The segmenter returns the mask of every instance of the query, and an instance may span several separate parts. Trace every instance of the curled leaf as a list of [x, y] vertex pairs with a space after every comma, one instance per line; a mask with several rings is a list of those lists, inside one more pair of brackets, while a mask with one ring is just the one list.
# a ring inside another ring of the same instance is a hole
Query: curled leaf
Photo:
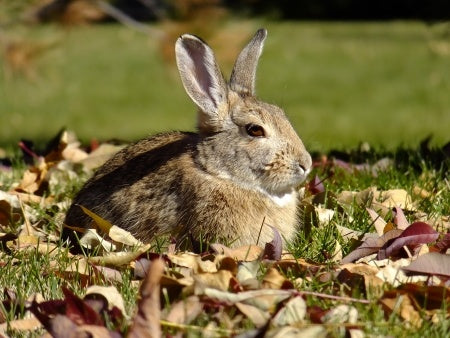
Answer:
[[435, 231], [432, 227], [427, 224], [423, 222], [415, 222], [406, 229], [389, 245], [384, 249], [380, 250], [378, 254], [377, 259], [384, 259], [394, 255], [398, 254], [401, 249], [405, 246], [411, 245], [416, 246], [420, 244], [424, 244], [429, 243], [434, 241], [439, 237], [439, 233]]
[[376, 238], [369, 238], [364, 241], [361, 246], [360, 246], [343, 258], [341, 262], [343, 264], [350, 263], [364, 257], [377, 252], [390, 240], [397, 237], [402, 234], [403, 230], [395, 229], [387, 232], [381, 236]]

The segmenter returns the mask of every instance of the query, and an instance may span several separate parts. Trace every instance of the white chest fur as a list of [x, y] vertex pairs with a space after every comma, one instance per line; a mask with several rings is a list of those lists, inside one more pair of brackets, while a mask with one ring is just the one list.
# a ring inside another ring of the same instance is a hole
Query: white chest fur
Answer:
[[297, 195], [293, 190], [292, 192], [284, 194], [285, 195], [272, 195], [270, 194], [268, 195], [271, 200], [277, 205], [280, 207], [283, 207], [296, 202], [297, 196]]

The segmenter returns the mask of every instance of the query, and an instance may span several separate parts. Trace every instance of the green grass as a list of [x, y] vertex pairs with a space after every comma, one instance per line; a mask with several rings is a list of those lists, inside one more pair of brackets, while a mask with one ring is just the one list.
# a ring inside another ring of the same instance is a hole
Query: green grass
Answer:
[[[264, 26], [268, 28], [269, 34], [258, 72], [257, 86], [259, 97], [283, 106], [308, 148], [320, 150], [333, 148], [352, 147], [362, 140], [392, 149], [401, 144], [409, 146], [432, 134], [434, 144], [442, 144], [448, 141], [448, 127], [450, 123], [450, 46], [444, 35], [446, 26], [431, 27], [419, 22], [352, 23], [269, 22], [250, 22], [252, 27]], [[133, 140], [155, 132], [174, 129], [191, 130], [195, 128], [195, 108], [184, 92], [174, 65], [163, 61], [158, 40], [117, 25], [98, 25], [64, 30], [56, 26], [48, 26], [16, 29], [9, 34], [32, 41], [56, 44], [35, 59], [33, 67], [37, 75], [34, 81], [20, 75], [12, 76], [0, 75], [0, 145], [15, 143], [19, 138], [46, 139], [64, 126], [75, 131], [83, 140], [115, 138]], [[222, 29], [243, 25], [243, 31], [251, 33], [247, 23], [229, 22]], [[221, 64], [227, 75], [231, 67], [229, 63]]]

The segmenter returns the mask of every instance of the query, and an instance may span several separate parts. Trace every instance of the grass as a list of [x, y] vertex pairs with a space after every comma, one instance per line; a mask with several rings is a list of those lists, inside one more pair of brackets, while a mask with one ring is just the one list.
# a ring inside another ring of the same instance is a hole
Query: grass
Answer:
[[[276, 103], [284, 108], [309, 149], [323, 150], [333, 148], [352, 147], [362, 141], [392, 149], [400, 145], [413, 146], [428, 135], [433, 135], [433, 144], [442, 144], [448, 141], [448, 126], [450, 122], [450, 48], [445, 36], [447, 25], [428, 26], [418, 22], [353, 23], [287, 22], [231, 22], [222, 26], [223, 32], [237, 30], [250, 34], [259, 26], [267, 26], [269, 34], [258, 72], [257, 87], [259, 96], [267, 101]], [[9, 35], [39, 45], [51, 45], [29, 63], [36, 76], [27, 77], [20, 74], [6, 74], [3, 67], [0, 76], [0, 145], [16, 143], [19, 138], [43, 140], [54, 134], [63, 126], [75, 131], [83, 140], [114, 138], [132, 140], [160, 131], [178, 129], [192, 131], [195, 127], [195, 108], [184, 92], [174, 64], [163, 59], [159, 40], [117, 25], [90, 26], [63, 30], [55, 25], [18, 29]], [[230, 74], [231, 64], [228, 56], [221, 52], [218, 56], [226, 74]], [[220, 42], [215, 41], [212, 47], [218, 50]]]

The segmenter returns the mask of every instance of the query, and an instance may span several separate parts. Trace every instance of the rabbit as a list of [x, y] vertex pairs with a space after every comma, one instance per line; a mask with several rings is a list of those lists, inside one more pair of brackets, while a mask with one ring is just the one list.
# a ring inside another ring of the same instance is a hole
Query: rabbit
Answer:
[[[177, 39], [175, 46], [176, 62], [185, 91], [198, 108], [197, 133], [176, 131], [158, 134], [139, 141], [121, 150], [101, 167], [76, 195], [66, 215], [65, 224], [71, 227], [93, 228], [93, 221], [81, 209], [80, 204], [115, 225], [127, 230], [143, 242], [148, 242], [163, 234], [171, 234], [179, 244], [190, 240], [221, 241], [232, 247], [270, 242], [274, 235], [272, 227], [276, 228], [285, 241], [292, 240], [299, 226], [297, 211], [299, 185], [309, 173], [312, 163], [311, 157], [281, 108], [258, 100], [255, 96], [255, 73], [267, 33], [266, 29], [260, 29], [240, 53], [236, 61], [228, 85], [221, 73], [212, 50], [204, 41], [194, 35], [184, 34]], [[73, 230], [65, 226], [62, 237], [74, 240]]]

